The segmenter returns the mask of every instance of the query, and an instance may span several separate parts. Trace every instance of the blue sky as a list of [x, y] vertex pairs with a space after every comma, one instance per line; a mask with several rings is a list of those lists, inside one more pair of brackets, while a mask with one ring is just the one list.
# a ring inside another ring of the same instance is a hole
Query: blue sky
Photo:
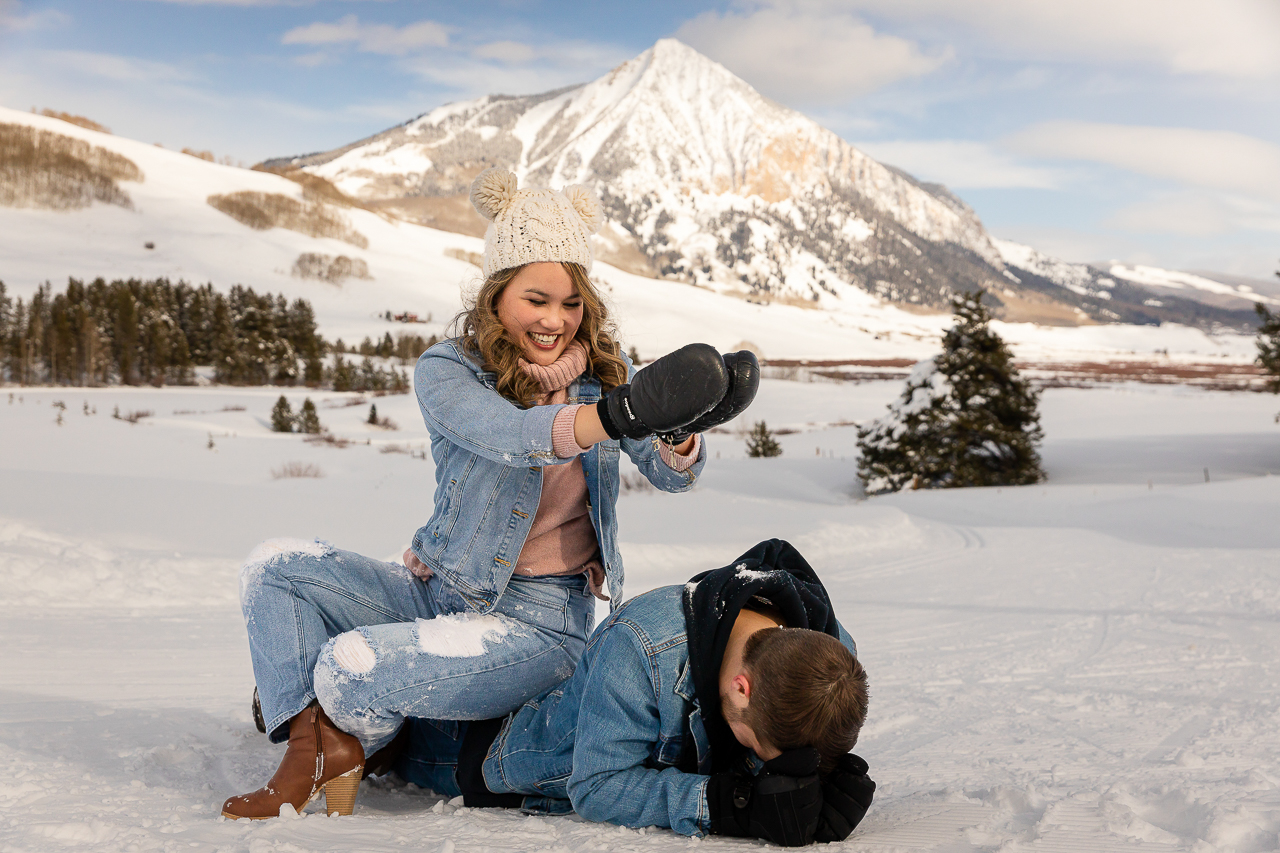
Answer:
[[86, 115], [121, 135], [176, 147], [207, 149], [249, 164], [268, 157], [329, 149], [379, 131], [446, 102], [494, 92], [531, 93], [593, 79], [663, 37], [679, 37], [777, 100], [802, 111], [876, 157], [926, 180], [943, 182], [977, 211], [991, 231], [1073, 261], [1109, 259], [1270, 278], [1280, 257], [1280, 0], [772, 0], [555, 3], [536, 0], [477, 0], [443, 3], [402, 0], [0, 0], [0, 104], [14, 108], [51, 108]]

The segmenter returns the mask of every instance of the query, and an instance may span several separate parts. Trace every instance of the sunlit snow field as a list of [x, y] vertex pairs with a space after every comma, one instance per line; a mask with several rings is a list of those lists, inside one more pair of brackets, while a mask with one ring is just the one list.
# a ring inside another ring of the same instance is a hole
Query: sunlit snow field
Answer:
[[[1280, 400], [1270, 395], [1137, 385], [1048, 390], [1042, 403], [1048, 485], [863, 498], [856, 482], [855, 429], [836, 425], [877, 416], [901, 383], [813, 384], [767, 380], [749, 417], [788, 429], [780, 459], [746, 459], [738, 432], [709, 435], [710, 464], [694, 492], [676, 497], [636, 488], [621, 498], [621, 536], [630, 596], [726, 563], [763, 537], [794, 542], [823, 576], [869, 672], [873, 704], [859, 747], [881, 788], [859, 832], [838, 848], [853, 851], [1270, 851], [1280, 847], [1280, 481]], [[310, 395], [325, 426], [353, 442], [342, 449], [268, 431], [274, 389], [5, 389], [0, 395], [0, 850], [454, 851], [738, 849], [762, 845], [486, 810], [463, 809], [390, 778], [363, 785], [355, 815], [248, 823], [220, 819], [221, 800], [264, 783], [282, 752], [254, 730], [249, 713], [252, 676], [235, 594], [238, 563], [257, 541], [272, 536], [318, 537], [376, 557], [395, 559], [430, 512], [433, 478], [425, 431], [412, 396], [384, 397], [342, 408], [357, 395], [289, 390], [294, 407]], [[320, 478], [272, 478], [290, 462], [319, 468]], [[365, 425], [370, 401], [400, 428], [391, 432]], [[134, 425], [111, 415], [152, 411]]]

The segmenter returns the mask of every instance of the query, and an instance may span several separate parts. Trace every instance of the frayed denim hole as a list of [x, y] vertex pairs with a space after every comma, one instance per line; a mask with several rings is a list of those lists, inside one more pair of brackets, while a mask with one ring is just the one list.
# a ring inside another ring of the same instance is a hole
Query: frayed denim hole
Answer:
[[365, 635], [358, 629], [341, 634], [333, 640], [332, 655], [335, 665], [346, 674], [364, 676], [374, 669], [377, 663], [377, 656]]

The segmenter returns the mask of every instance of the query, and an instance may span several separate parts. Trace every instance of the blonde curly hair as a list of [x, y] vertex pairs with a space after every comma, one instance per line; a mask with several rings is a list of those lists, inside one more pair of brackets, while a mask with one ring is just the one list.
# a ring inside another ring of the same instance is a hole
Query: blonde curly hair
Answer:
[[[506, 287], [525, 266], [521, 265], [498, 271], [490, 275], [451, 323], [451, 333], [468, 353], [478, 358], [484, 369], [497, 374], [496, 389], [504, 397], [522, 406], [533, 406], [542, 393], [536, 381], [519, 366], [523, 351], [498, 318], [497, 304]], [[586, 348], [587, 372], [600, 380], [603, 390], [607, 391], [628, 381], [628, 368], [622, 357], [616, 329], [604, 301], [582, 265], [565, 261], [563, 266], [583, 301], [583, 318], [574, 338]]]

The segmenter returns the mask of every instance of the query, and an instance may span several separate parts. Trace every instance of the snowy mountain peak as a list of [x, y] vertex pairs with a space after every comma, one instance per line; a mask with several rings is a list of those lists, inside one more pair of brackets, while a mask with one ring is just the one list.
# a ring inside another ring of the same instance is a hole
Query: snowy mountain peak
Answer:
[[334, 182], [346, 192], [436, 227], [478, 234], [483, 229], [465, 201], [470, 179], [490, 165], [515, 169], [523, 183], [557, 186], [581, 182], [600, 191], [610, 224], [599, 240], [602, 257], [625, 268], [762, 299], [824, 307], [843, 302], [852, 290], [868, 291], [893, 301], [944, 307], [953, 291], [1007, 283], [998, 253], [974, 213], [950, 194], [880, 164], [803, 115], [766, 98], [722, 66], [675, 39], [664, 39], [596, 80], [577, 86], [531, 96], [489, 96], [440, 107], [402, 125], [333, 152], [271, 163], [301, 166]]
[[953, 293], [984, 288], [1002, 317], [1060, 324], [1102, 321], [1240, 323], [1241, 317], [1211, 316], [1110, 278], [1096, 269], [1041, 256], [1021, 258], [1031, 269], [1014, 270], [971, 209], [942, 186], [920, 183], [902, 171], [879, 163], [811, 119], [761, 95], [729, 70], [679, 41], [666, 38], [593, 81], [533, 96], [493, 95], [442, 106], [395, 128], [332, 152], [268, 163], [301, 167], [332, 181], [345, 192], [422, 224], [480, 236], [485, 225], [468, 204], [469, 182], [485, 167], [513, 168], [523, 184], [558, 186], [583, 182], [598, 189], [608, 222], [596, 239], [598, 257], [631, 272], [681, 281], [760, 302], [779, 302], [821, 309], [849, 307], [870, 293], [884, 300], [946, 310]]

